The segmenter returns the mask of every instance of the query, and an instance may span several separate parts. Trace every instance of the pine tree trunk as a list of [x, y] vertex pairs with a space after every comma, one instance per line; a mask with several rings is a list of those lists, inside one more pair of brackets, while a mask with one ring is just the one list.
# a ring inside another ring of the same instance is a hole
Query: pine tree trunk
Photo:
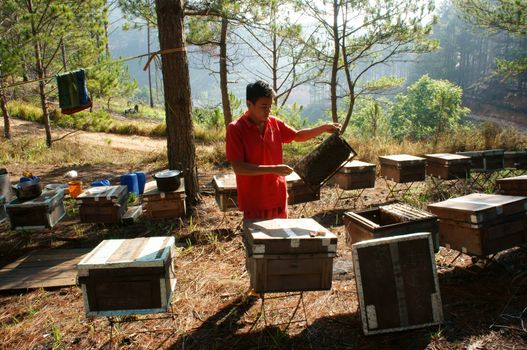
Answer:
[[[190, 209], [200, 200], [195, 159], [195, 149], [192, 116], [190, 80], [189, 75], [187, 54], [185, 50], [162, 55], [162, 67], [164, 91], [167, 132], [167, 146], [169, 167], [173, 169], [182, 169], [184, 172], [187, 201]], [[160, 50], [165, 50], [185, 47], [184, 28], [184, 15], [183, 0], [156, 0], [156, 8], [158, 23], [158, 31]]]
[[[104, 27], [105, 43], [105, 47], [106, 57], [110, 57], [109, 43], [108, 24], [106, 20], [104, 22]], [[105, 5], [108, 10], [109, 13], [110, 11], [110, 6], [108, 6], [108, 2], [105, 0]]]
[[228, 82], [227, 59], [227, 38], [228, 22], [227, 18], [223, 17], [222, 20], [221, 34], [220, 49], [220, 84], [223, 110], [225, 125], [226, 127], [232, 120], [232, 115], [228, 91]]
[[340, 47], [338, 31], [338, 19], [339, 5], [338, 0], [334, 0], [333, 7], [333, 12], [334, 16], [333, 23], [334, 54], [332, 65], [331, 78], [330, 86], [331, 100], [331, 114], [333, 122], [338, 122], [337, 107], [337, 77], [339, 60], [340, 52], [339, 53]]
[[[43, 80], [39, 80], [39, 92], [41, 104], [43, 115], [43, 122], [45, 127], [46, 137], [46, 143], [49, 148], [52, 144], [49, 116], [46, 100], [45, 88], [45, 84]], [[44, 79], [44, 68], [43, 68], [39, 42], [37, 36], [38, 34], [33, 20], [32, 18], [31, 23], [32, 36], [35, 42], [34, 44], [35, 54], [35, 66], [37, 74], [38, 79]], [[32, 0], [28, 0], [28, 9], [31, 14], [33, 14]]]
[[[0, 107], [2, 110], [3, 117], [4, 121], [4, 136], [7, 140], [11, 138], [10, 129], [10, 119], [9, 112], [8, 112], [6, 104], [7, 104], [7, 100], [5, 94], [5, 90], [0, 90]], [[4, 81], [0, 80], [0, 86], [2, 86], [3, 82]]]
[[276, 10], [273, 5], [272, 12], [272, 28], [273, 26], [272, 33], [272, 68], [271, 66], [272, 74], [272, 87], [276, 94], [274, 101], [275, 104], [278, 105], [278, 58], [277, 53], [278, 49], [277, 36], [276, 15]]
[[[151, 71], [151, 65], [149, 65], [148, 68], [148, 75], [149, 93], [149, 97], [150, 107], [153, 108], [154, 106], [152, 90]], [[151, 41], [150, 24], [151, 23], [147, 22], [147, 39], [148, 53], [150, 56], [151, 48]]]
[[61, 52], [63, 64], [64, 73], [68, 71], [66, 55], [66, 50], [64, 40], [62, 36], [60, 43]]

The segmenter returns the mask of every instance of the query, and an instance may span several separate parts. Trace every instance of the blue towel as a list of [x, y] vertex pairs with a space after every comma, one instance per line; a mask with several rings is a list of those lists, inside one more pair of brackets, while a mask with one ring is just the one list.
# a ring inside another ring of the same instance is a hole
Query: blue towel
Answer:
[[59, 104], [63, 114], [72, 114], [87, 108], [91, 107], [92, 104], [90, 100], [87, 88], [85, 70], [83, 69], [59, 75], [56, 76], [57, 81], [59, 100]]

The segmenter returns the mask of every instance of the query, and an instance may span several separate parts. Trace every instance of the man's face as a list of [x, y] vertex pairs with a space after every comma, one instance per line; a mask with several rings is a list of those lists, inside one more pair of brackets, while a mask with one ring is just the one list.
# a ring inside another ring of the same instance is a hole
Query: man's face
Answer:
[[259, 125], [267, 121], [270, 113], [273, 101], [271, 97], [261, 97], [254, 103], [248, 100], [247, 103], [248, 110], [250, 119], [256, 124]]

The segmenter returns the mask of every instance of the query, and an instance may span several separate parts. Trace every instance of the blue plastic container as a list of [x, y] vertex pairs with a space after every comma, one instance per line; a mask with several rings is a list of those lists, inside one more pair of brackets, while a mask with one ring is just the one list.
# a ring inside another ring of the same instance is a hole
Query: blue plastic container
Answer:
[[145, 186], [146, 180], [146, 176], [144, 172], [135, 172], [133, 173], [137, 175], [138, 184], [139, 194], [143, 194]]
[[120, 184], [122, 185], [126, 185], [129, 193], [134, 193], [135, 195], [139, 195], [138, 176], [134, 173], [129, 173], [120, 176]]
[[19, 182], [27, 182], [32, 181], [37, 182], [35, 181], [40, 181], [40, 178], [37, 176], [26, 177], [22, 176], [24, 177], [20, 177]]
[[110, 186], [110, 181], [106, 179], [101, 179], [93, 181], [90, 185], [90, 187], [91, 187]]

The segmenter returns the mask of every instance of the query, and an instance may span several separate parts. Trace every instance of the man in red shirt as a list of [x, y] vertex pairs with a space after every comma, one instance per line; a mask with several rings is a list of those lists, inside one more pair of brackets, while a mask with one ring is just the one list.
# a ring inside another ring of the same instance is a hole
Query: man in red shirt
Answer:
[[331, 133], [339, 130], [340, 124], [325, 124], [317, 127], [304, 129], [297, 131], [274, 116], [269, 115], [275, 94], [271, 87], [263, 81], [258, 81], [247, 85], [247, 111], [236, 120], [230, 123], [227, 128], [226, 145], [226, 158], [231, 164], [236, 175], [238, 199], [238, 207], [244, 214], [244, 219], [252, 220], [259, 219], [287, 218], [287, 188], [285, 177], [293, 171], [291, 167], [283, 163], [282, 150], [282, 144], [294, 141], [300, 142], [308, 140], [326, 132]]

